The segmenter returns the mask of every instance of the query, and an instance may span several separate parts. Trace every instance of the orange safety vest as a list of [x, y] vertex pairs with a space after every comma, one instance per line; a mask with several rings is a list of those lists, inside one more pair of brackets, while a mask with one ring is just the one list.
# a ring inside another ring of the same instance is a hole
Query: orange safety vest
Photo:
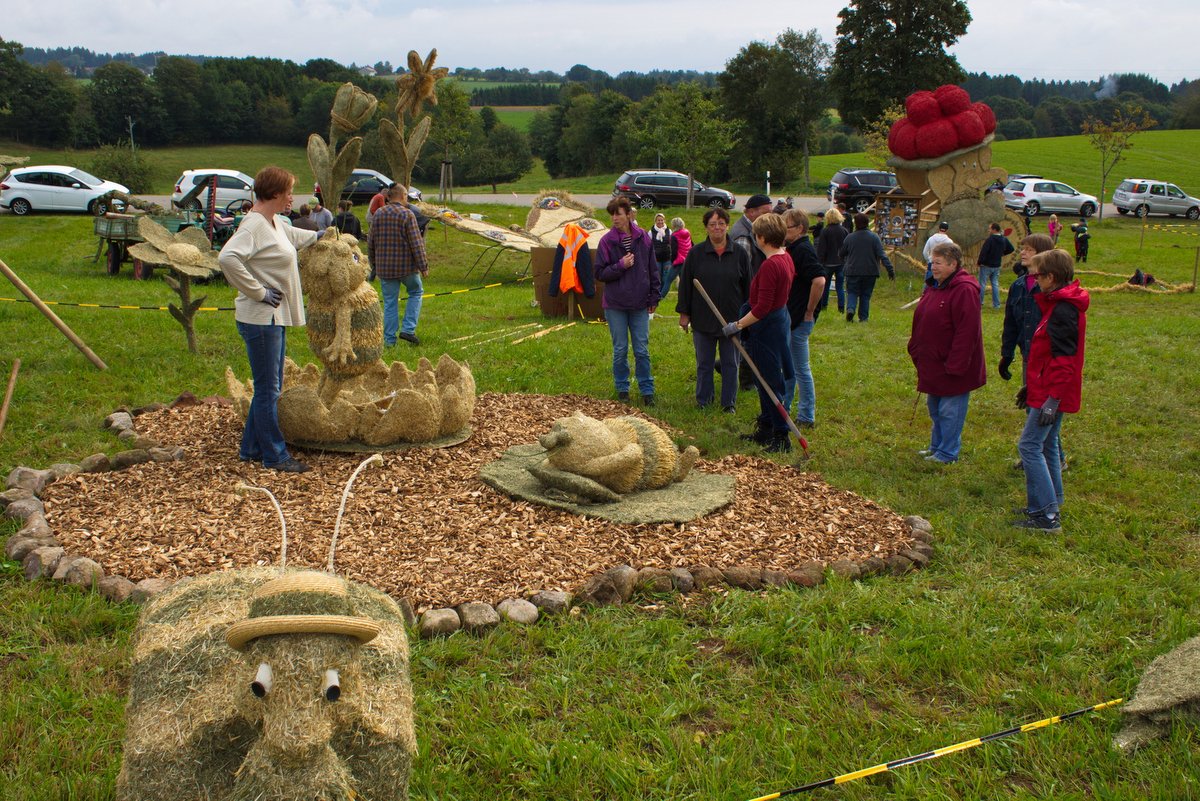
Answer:
[[565, 228], [558, 244], [564, 248], [564, 254], [559, 281], [559, 289], [561, 293], [572, 291], [583, 294], [583, 286], [578, 273], [576, 263], [581, 247], [587, 247], [588, 235], [581, 227], [574, 223], [568, 223]]

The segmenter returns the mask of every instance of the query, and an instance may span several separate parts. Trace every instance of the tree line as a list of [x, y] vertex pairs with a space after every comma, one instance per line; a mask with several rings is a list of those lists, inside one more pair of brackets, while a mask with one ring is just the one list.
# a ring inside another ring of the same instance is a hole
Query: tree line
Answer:
[[[964, 0], [852, 0], [839, 13], [836, 42], [827, 44], [816, 31], [785, 30], [773, 41], [747, 43], [717, 74], [683, 70], [611, 74], [578, 63], [564, 74], [504, 68], [455, 70], [455, 80], [440, 83], [455, 111], [475, 105], [544, 105], [527, 137], [478, 113], [435, 113], [435, 126], [445, 127], [441, 154], [419, 169], [424, 181], [437, 177], [441, 159], [454, 161], [457, 182], [479, 182], [478, 172], [510, 173], [526, 147], [543, 159], [551, 176], [591, 175], [639, 165], [696, 169], [704, 180], [759, 181], [769, 169], [775, 181], [806, 178], [809, 156], [863, 150], [870, 133], [910, 92], [952, 82], [992, 106], [998, 119], [997, 139], [1078, 134], [1088, 119], [1106, 120], [1135, 106], [1148, 113], [1155, 127], [1200, 127], [1200, 81], [1184, 81], [1169, 87], [1144, 74], [1109, 75], [1096, 81], [1023, 80], [1013, 75], [967, 74], [947, 50], [964, 34], [972, 18]], [[153, 53], [153, 73], [118, 60], [96, 67], [85, 85], [58, 63], [30, 64], [19, 44], [0, 40], [0, 136], [36, 145], [86, 147], [134, 139], [140, 144], [302, 143], [309, 132], [326, 130], [331, 100], [338, 84], [349, 80], [380, 97], [384, 109], [395, 95], [393, 78], [368, 77], [326, 58], [300, 64], [280, 59], [179, 57]], [[530, 83], [467, 92], [471, 80], [526, 80]], [[86, 62], [88, 51], [72, 48], [36, 52]], [[712, 139], [704, 146], [694, 140], [701, 129]], [[695, 108], [707, 109], [712, 119], [698, 119]]]

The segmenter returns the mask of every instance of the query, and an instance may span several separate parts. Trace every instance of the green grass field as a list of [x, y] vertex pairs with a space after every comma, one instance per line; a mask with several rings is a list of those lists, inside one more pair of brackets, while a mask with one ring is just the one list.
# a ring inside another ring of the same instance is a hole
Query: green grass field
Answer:
[[[1023, 417], [1011, 404], [1016, 387], [995, 377], [972, 398], [962, 463], [937, 470], [914, 454], [928, 441], [929, 421], [914, 405], [914, 375], [905, 350], [919, 277], [902, 271], [895, 283], [880, 282], [868, 326], [822, 316], [811, 340], [819, 409], [808, 470], [900, 512], [927, 516], [935, 525], [937, 555], [922, 573], [860, 582], [833, 580], [815, 589], [668, 597], [471, 636], [412, 644], [419, 745], [410, 795], [429, 799], [747, 799], [1129, 694], [1150, 659], [1200, 632], [1200, 405], [1194, 345], [1200, 335], [1200, 302], [1196, 295], [1096, 291], [1090, 308], [1083, 408], [1063, 429], [1069, 460], [1064, 534], [1045, 537], [1008, 528], [1009, 510], [1024, 499], [1021, 475], [1010, 467]], [[19, 565], [2, 563], [0, 567], [0, 768], [5, 798], [39, 801], [111, 799], [120, 757], [134, 607], [114, 607], [86, 593], [24, 582]], [[224, 366], [246, 373], [245, 355], [228, 311], [201, 314], [198, 355], [188, 354], [181, 329], [166, 312], [54, 307], [110, 366], [98, 372], [16, 291], [0, 285], [0, 376], [19, 357], [23, 363], [0, 448], [0, 466], [41, 466], [119, 447], [99, 423], [115, 407], [221, 392]], [[1200, 731], [1179, 720], [1166, 739], [1128, 758], [1108, 747], [1120, 716], [1110, 711], [830, 790], [813, 799], [1131, 801], [1200, 798]], [[388, 354], [408, 361], [445, 352], [471, 363], [480, 391], [575, 393], [611, 398], [610, 347], [604, 326], [582, 325], [518, 345], [452, 343], [455, 337], [540, 321], [521, 257], [504, 255], [485, 279], [505, 286], [453, 295], [438, 294], [485, 284], [479, 270], [466, 274], [485, 240], [434, 227], [429, 236], [431, 272], [419, 332], [423, 346]], [[162, 282], [107, 276], [89, 258], [96, 248], [87, 217], [0, 217], [0, 257], [47, 301], [158, 306], [174, 297]], [[667, 303], [652, 324], [651, 345], [659, 396], [655, 414], [711, 456], [740, 451], [757, 404], [744, 394], [735, 419], [694, 409], [691, 342], [678, 328]], [[1173, 284], [1192, 280], [1200, 227], [1191, 224], [1165, 232], [1119, 218], [1095, 225], [1086, 287], [1102, 291], [1140, 267]], [[983, 313], [988, 363], [995, 368], [1001, 317]], [[466, 207], [502, 224], [524, 220], [525, 208]], [[231, 306], [232, 290], [218, 282], [204, 288], [210, 306]], [[289, 356], [313, 362], [303, 335], [289, 337]], [[682, 213], [692, 231], [700, 232], [699, 212]]]
[[[277, 164], [300, 176], [299, 191], [310, 191], [310, 173], [303, 148], [261, 145], [219, 145], [215, 146], [142, 149], [141, 153], [151, 162], [154, 194], [169, 194], [183, 169], [215, 166], [241, 170], [252, 175], [265, 164]], [[1100, 193], [1100, 171], [1098, 155], [1083, 136], [999, 142], [993, 146], [993, 165], [1012, 173], [1030, 172], [1061, 180], [1088, 194]], [[1174, 182], [1191, 194], [1200, 196], [1200, 163], [1187, 154], [1200, 151], [1200, 130], [1144, 132], [1135, 137], [1133, 146], [1111, 174], [1104, 201], [1110, 201], [1112, 190], [1123, 177], [1159, 178]], [[499, 185], [498, 192], [534, 193], [551, 186], [581, 193], [610, 193], [617, 174], [551, 179], [538, 159], [533, 170], [514, 182]], [[804, 187], [799, 180], [772, 185], [771, 196], [823, 194], [830, 178], [840, 168], [870, 166], [862, 152], [827, 156], [813, 156], [809, 163], [813, 187]], [[30, 157], [30, 164], [66, 163], [80, 166], [91, 162], [91, 151], [43, 150], [0, 140], [0, 153]], [[496, 112], [502, 121], [526, 131], [535, 111], [530, 107], [498, 107]], [[741, 197], [764, 189], [761, 184], [716, 182]], [[462, 191], [490, 192], [492, 187], [463, 187]], [[437, 182], [417, 179], [413, 182], [419, 186], [432, 188]]]
[[497, 105], [494, 109], [500, 122], [504, 123], [524, 132], [528, 133], [534, 115], [540, 111], [542, 107], [522, 106], [516, 106], [506, 107]]

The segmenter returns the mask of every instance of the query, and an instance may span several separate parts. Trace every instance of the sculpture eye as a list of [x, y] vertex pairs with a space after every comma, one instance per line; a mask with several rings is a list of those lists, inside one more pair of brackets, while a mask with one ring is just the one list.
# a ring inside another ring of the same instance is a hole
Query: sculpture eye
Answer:
[[259, 665], [254, 681], [251, 684], [251, 690], [256, 697], [262, 698], [270, 693], [273, 681], [273, 674], [270, 665], [264, 662]]
[[336, 702], [340, 697], [340, 680], [338, 671], [335, 669], [330, 669], [325, 672], [322, 688], [322, 694], [325, 699], [331, 702]]

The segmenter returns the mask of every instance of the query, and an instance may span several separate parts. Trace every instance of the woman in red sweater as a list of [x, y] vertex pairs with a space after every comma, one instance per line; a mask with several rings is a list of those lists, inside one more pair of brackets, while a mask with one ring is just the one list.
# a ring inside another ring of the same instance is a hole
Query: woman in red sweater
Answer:
[[[740, 332], [749, 354], [776, 398], [782, 398], [786, 382], [793, 380], [794, 372], [789, 346], [790, 322], [787, 303], [795, 270], [793, 262], [785, 249], [786, 226], [782, 216], [768, 212], [754, 220], [752, 227], [758, 247], [766, 257], [750, 283], [749, 302], [743, 306], [741, 318], [725, 325], [723, 333], [730, 337]], [[759, 385], [760, 412], [754, 432], [742, 438], [764, 445], [767, 452], [785, 452], [791, 450], [787, 420], [779, 411], [765, 388]]]

